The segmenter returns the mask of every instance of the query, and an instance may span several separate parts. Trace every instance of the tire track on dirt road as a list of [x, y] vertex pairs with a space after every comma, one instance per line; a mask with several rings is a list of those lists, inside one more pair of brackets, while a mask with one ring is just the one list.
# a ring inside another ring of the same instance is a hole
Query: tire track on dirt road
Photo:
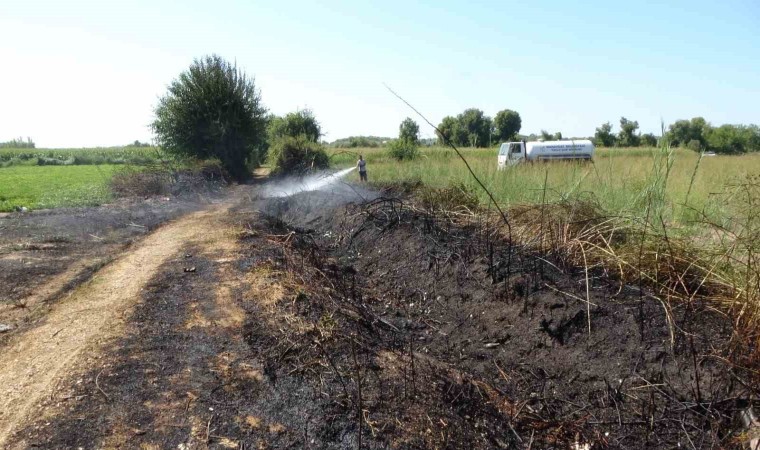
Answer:
[[36, 413], [36, 405], [53, 391], [58, 382], [77, 370], [77, 361], [86, 354], [96, 353], [101, 345], [122, 333], [125, 314], [139, 298], [141, 291], [161, 265], [175, 255], [190, 240], [202, 242], [225, 230], [220, 218], [241, 199], [242, 189], [238, 189], [228, 200], [204, 210], [190, 214], [165, 225], [146, 237], [128, 252], [102, 269], [87, 283], [76, 289], [67, 299], [56, 306], [39, 325], [13, 338], [4, 349], [0, 365], [0, 449], [4, 447], [11, 433]]

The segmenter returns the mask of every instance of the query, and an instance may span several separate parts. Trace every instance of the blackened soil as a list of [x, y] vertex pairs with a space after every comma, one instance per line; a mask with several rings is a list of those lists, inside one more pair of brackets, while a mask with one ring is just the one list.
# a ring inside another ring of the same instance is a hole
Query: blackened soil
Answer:
[[[0, 334], [0, 345], [10, 337], [44, 314], [45, 308], [41, 308], [33, 301], [44, 301], [46, 307], [64, 293], [88, 279], [94, 272], [120, 254], [133, 242], [163, 223], [200, 208], [220, 194], [208, 193], [202, 196], [164, 197], [155, 197], [143, 200], [121, 199], [112, 204], [97, 207], [65, 208], [27, 213], [14, 213], [0, 216], [0, 324], [10, 325], [14, 330]], [[63, 275], [67, 278], [40, 298], [36, 298], [43, 287], [58, 275]]]
[[[15, 443], [48, 448], [538, 448], [726, 448], [737, 444], [734, 419], [738, 400], [750, 396], [721, 362], [731, 325], [699, 303], [667, 305], [642, 293], [618, 286], [602, 272], [586, 272], [498, 239], [478, 224], [429, 214], [409, 206], [405, 200], [380, 198], [363, 205], [323, 208], [329, 202], [318, 194], [302, 194], [275, 205], [276, 216], [245, 208], [234, 210], [232, 219], [242, 231], [233, 263], [190, 249], [161, 268], [129, 320], [128, 334], [91, 365], [81, 378], [62, 385], [50, 403], [61, 410], [18, 432]], [[239, 326], [225, 326], [214, 300], [223, 286], [245, 315]]]
[[[566, 448], [587, 443], [596, 448], [721, 448], [735, 444], [735, 409], [754, 394], [736, 381], [723, 361], [732, 324], [699, 302], [668, 304], [629, 286], [620, 286], [603, 271], [566, 267], [561, 260], [529, 252], [497, 238], [478, 223], [429, 214], [406, 205], [406, 200], [381, 198], [360, 206], [324, 210], [320, 193], [291, 197], [291, 208], [276, 207], [279, 215], [270, 218], [269, 232], [284, 237], [282, 268], [299, 274], [313, 290], [297, 297], [289, 311], [312, 323], [316, 334], [292, 339], [300, 344], [288, 352], [300, 355], [289, 362], [279, 361], [271, 371], [279, 376], [301, 369], [309, 358], [330, 358], [318, 381], [333, 388], [332, 396], [351, 398], [343, 406], [347, 418], [362, 408], [364, 436], [388, 445], [421, 448]], [[261, 339], [278, 333], [257, 328], [255, 334]]]

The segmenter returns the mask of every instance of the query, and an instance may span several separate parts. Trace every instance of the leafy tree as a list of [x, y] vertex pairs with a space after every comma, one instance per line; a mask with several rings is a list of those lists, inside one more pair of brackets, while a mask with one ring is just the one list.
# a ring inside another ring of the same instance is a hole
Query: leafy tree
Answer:
[[399, 130], [399, 139], [409, 142], [417, 146], [419, 142], [419, 127], [417, 123], [412, 119], [407, 117], [400, 125]]
[[[458, 115], [456, 120], [459, 124], [460, 133], [458, 145], [468, 145], [472, 147], [487, 147], [490, 143], [492, 123], [490, 117], [486, 116], [483, 111], [476, 108], [470, 108]], [[464, 140], [460, 139], [464, 136]]]
[[215, 54], [194, 61], [191, 66], [169, 85], [167, 94], [159, 100], [152, 128], [157, 138], [157, 143], [167, 151], [179, 155], [204, 159], [218, 158], [229, 173], [238, 180], [246, 179], [251, 169], [260, 162], [260, 151], [265, 140], [266, 110], [262, 105], [259, 91], [255, 87], [253, 79], [249, 79], [243, 71]]
[[594, 139], [597, 145], [605, 147], [613, 147], [616, 142], [616, 136], [612, 132], [612, 126], [608, 121], [596, 129]]
[[707, 133], [707, 149], [719, 153], [736, 154], [749, 152], [760, 151], [760, 128], [755, 125], [733, 125], [727, 124], [716, 128], [711, 128]]
[[642, 134], [640, 137], [640, 144], [641, 146], [650, 147], [656, 147], [658, 142], [657, 138], [654, 134], [650, 133], [645, 133], [647, 134]]
[[553, 135], [553, 140], [562, 140], [563, 138], [563, 136], [561, 132], [559, 131]]
[[638, 121], [631, 121], [625, 118], [626, 117], [621, 117], [620, 122], [620, 127], [619, 138], [618, 142], [620, 146], [628, 147], [637, 146], [639, 145], [639, 137], [636, 133], [639, 127]]
[[493, 119], [494, 135], [497, 141], [501, 142], [513, 140], [521, 128], [521, 116], [515, 111], [506, 109], [498, 112]]
[[701, 147], [707, 146], [707, 135], [712, 127], [703, 117], [696, 117], [689, 120], [679, 120], [669, 126], [667, 136], [672, 146], [687, 146], [691, 141], [696, 140], [700, 143]]
[[544, 141], [548, 141], [553, 140], [554, 136], [554, 135], [545, 130], [542, 129], [540, 132], [541, 137]]
[[446, 116], [442, 120], [438, 127], [439, 132], [437, 132], [439, 143], [444, 146], [448, 142], [452, 143], [455, 145], [462, 145], [465, 139], [463, 138], [465, 135], [462, 131], [457, 118], [450, 116]]
[[271, 142], [279, 138], [286, 136], [294, 137], [303, 136], [306, 140], [317, 143], [322, 135], [321, 126], [314, 116], [312, 111], [308, 109], [298, 111], [289, 113], [282, 117], [274, 116], [270, 117], [268, 127], [268, 136]]

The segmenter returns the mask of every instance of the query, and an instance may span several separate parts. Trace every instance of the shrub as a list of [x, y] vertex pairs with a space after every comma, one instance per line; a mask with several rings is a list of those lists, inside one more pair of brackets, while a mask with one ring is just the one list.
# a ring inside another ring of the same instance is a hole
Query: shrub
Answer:
[[416, 159], [419, 155], [419, 150], [417, 145], [411, 141], [403, 139], [397, 139], [390, 142], [388, 146], [390, 156], [399, 161], [410, 160]]
[[699, 140], [695, 139], [691, 139], [686, 146], [689, 149], [694, 151], [699, 152], [702, 150], [702, 144]]
[[326, 169], [329, 164], [329, 159], [322, 145], [312, 141], [302, 135], [297, 137], [289, 136], [285, 136], [275, 140], [269, 150], [268, 160], [272, 168], [272, 174], [277, 175], [288, 175], [292, 174], [301, 175], [311, 170]]
[[168, 152], [185, 157], [193, 157], [201, 159], [218, 158], [233, 177], [239, 180], [247, 178], [250, 174], [250, 169], [260, 163], [260, 152], [265, 142], [265, 109], [261, 104], [260, 93], [256, 89], [253, 81], [234, 65], [216, 55], [197, 60], [169, 86], [167, 94], [160, 99], [155, 111], [156, 118], [152, 124], [159, 145]]

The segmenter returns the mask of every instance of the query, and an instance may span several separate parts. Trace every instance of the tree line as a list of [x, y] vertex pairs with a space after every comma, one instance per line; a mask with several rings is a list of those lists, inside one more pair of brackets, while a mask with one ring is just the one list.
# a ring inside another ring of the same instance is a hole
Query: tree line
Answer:
[[686, 148], [696, 151], [708, 151], [725, 154], [736, 154], [760, 151], [760, 128], [756, 125], [739, 125], [727, 124], [715, 127], [701, 117], [696, 117], [689, 120], [679, 120], [669, 125], [664, 135], [659, 137], [649, 133], [645, 134], [637, 133], [639, 126], [638, 122], [621, 117], [620, 122], [620, 130], [616, 134], [612, 130], [612, 125], [608, 122], [597, 128], [593, 140], [598, 146], [613, 147], [656, 146], [663, 139], [672, 146]]
[[520, 131], [522, 123], [520, 115], [515, 111], [508, 109], [501, 110], [492, 118], [486, 115], [482, 110], [475, 108], [469, 108], [455, 116], [447, 116], [443, 118], [436, 132], [439, 144], [443, 145], [449, 142], [458, 146], [483, 147], [489, 147], [496, 143], [513, 139]]

